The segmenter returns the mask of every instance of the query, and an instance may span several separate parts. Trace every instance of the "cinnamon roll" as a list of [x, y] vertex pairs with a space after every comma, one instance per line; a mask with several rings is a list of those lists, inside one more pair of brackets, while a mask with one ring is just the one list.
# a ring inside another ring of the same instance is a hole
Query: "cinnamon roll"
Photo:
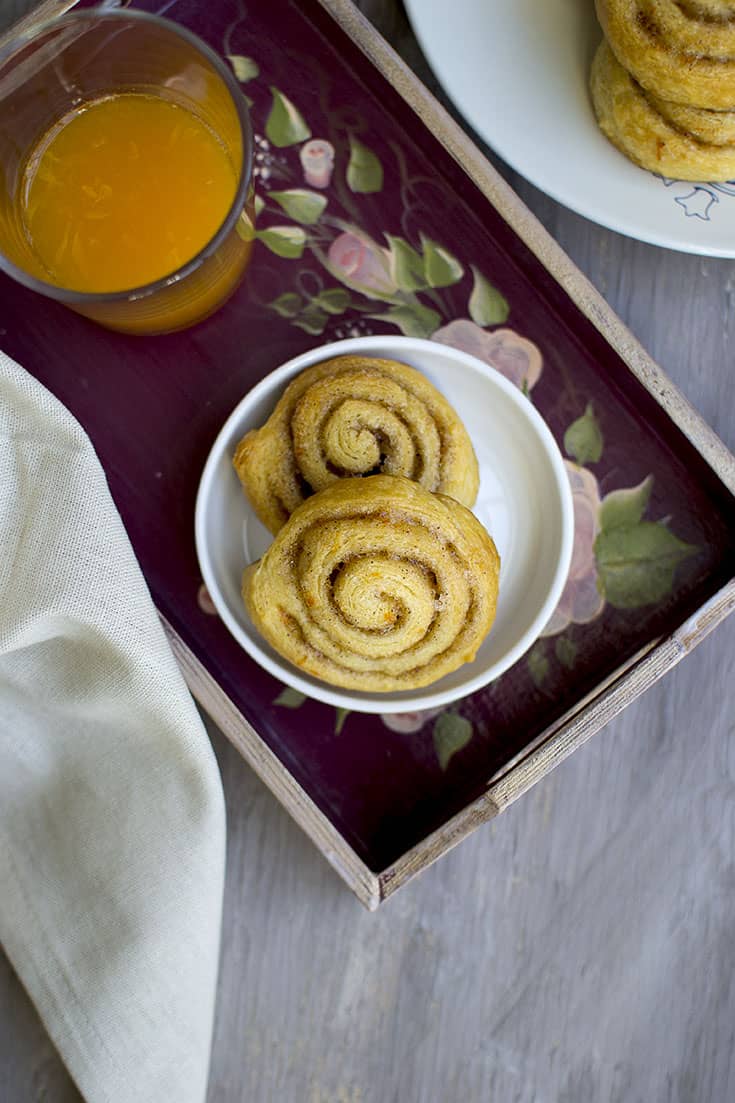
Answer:
[[644, 87], [667, 101], [719, 111], [735, 109], [735, 4], [730, 0], [595, 0], [597, 13], [605, 35], [619, 62]]
[[412, 478], [428, 490], [446, 494], [471, 507], [476, 499], [479, 481], [477, 460], [467, 432], [452, 406], [418, 370], [392, 360], [347, 355], [322, 362], [302, 372], [289, 384], [265, 425], [246, 434], [238, 445], [232, 462], [258, 518], [275, 534], [303, 500], [337, 480], [380, 473]]
[[735, 112], [716, 112], [672, 103], [644, 90], [619, 63], [607, 42], [603, 41], [594, 57], [590, 84], [593, 103], [599, 126], [608, 139], [637, 165], [668, 177], [689, 180], [725, 181], [735, 177]]
[[425, 686], [473, 659], [495, 618], [500, 562], [495, 545], [483, 526], [468, 509], [450, 497], [429, 492], [419, 484], [403, 477], [377, 475], [364, 478], [341, 479], [308, 499], [291, 514], [260, 561], [244, 570], [242, 591], [245, 604], [256, 627], [278, 653], [306, 673], [331, 684], [357, 690], [385, 692]]

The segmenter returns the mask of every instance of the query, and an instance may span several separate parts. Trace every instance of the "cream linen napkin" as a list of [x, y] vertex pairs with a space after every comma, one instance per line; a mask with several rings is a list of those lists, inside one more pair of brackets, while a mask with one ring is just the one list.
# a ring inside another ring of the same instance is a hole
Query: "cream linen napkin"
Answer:
[[203, 727], [174, 660], [90, 442], [69, 413], [29, 375], [0, 352], [0, 940], [88, 1103], [202, 1103], [206, 1089], [218, 955], [224, 868], [224, 808], [217, 765]]

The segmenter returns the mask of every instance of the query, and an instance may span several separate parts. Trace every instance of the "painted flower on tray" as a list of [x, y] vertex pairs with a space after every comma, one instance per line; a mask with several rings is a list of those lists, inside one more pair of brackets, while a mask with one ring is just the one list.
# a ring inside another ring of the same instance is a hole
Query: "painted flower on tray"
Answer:
[[299, 156], [304, 175], [305, 182], [312, 187], [323, 189], [327, 188], [331, 180], [334, 165], [335, 153], [334, 146], [328, 141], [321, 139], [312, 139], [301, 147]]
[[419, 731], [427, 721], [435, 717], [442, 711], [440, 707], [401, 713], [386, 713], [381, 715], [382, 722], [389, 730], [400, 733], [407, 734]]
[[390, 274], [390, 255], [388, 250], [380, 246], [355, 226], [337, 235], [330, 245], [327, 256], [327, 265], [332, 275], [351, 288], [370, 298], [379, 298], [392, 295], [397, 291], [397, 287]]
[[[256, 199], [257, 226], [238, 223], [238, 232], [248, 240], [253, 240], [282, 260], [295, 261], [289, 285], [266, 305], [311, 336], [352, 334], [369, 328], [366, 319], [393, 327], [408, 337], [429, 338], [459, 313], [466, 313], [480, 334], [489, 335], [481, 328], [506, 324], [511, 305], [477, 265], [461, 260], [441, 241], [428, 234], [409, 217], [417, 183], [409, 178], [402, 150], [394, 149], [395, 167], [401, 177], [405, 211], [400, 223], [367, 233], [362, 224], [364, 197], [376, 197], [384, 190], [386, 175], [381, 158], [370, 142], [356, 136], [353, 122], [341, 122], [328, 131], [331, 140], [312, 136], [311, 126], [296, 104], [276, 86], [269, 86], [270, 103], [263, 135], [256, 136], [256, 174], [262, 190]], [[541, 372], [539, 350], [510, 330], [501, 330], [490, 342], [499, 366], [529, 390]], [[229, 55], [241, 80], [253, 80], [260, 69], [242, 55]], [[329, 286], [318, 266], [329, 274], [341, 287]], [[289, 186], [272, 188], [275, 177]], [[456, 296], [462, 296], [465, 306], [457, 307]]]
[[541, 377], [543, 365], [541, 353], [535, 344], [509, 328], [504, 328], [488, 331], [469, 319], [457, 319], [442, 327], [434, 333], [432, 339], [458, 349], [474, 356], [496, 369], [517, 386], [527, 392], [531, 391]]
[[212, 616], [217, 616], [217, 610], [206, 586], [203, 582], [199, 588], [197, 595], [197, 603], [202, 612]]
[[384, 725], [392, 731], [401, 734], [412, 734], [421, 730], [430, 720], [434, 721], [431, 730], [432, 743], [441, 770], [445, 771], [453, 757], [467, 745], [473, 737], [474, 729], [472, 722], [460, 714], [456, 708], [438, 707], [397, 714], [388, 713], [380, 715]]
[[601, 529], [600, 520], [601, 501], [597, 479], [594, 474], [585, 468], [566, 460], [565, 465], [572, 491], [575, 529], [574, 545], [570, 569], [566, 584], [560, 600], [542, 635], [551, 636], [561, 633], [571, 624], [585, 624], [591, 622], [602, 612], [605, 603], [598, 584], [598, 571], [595, 553], [595, 544]]

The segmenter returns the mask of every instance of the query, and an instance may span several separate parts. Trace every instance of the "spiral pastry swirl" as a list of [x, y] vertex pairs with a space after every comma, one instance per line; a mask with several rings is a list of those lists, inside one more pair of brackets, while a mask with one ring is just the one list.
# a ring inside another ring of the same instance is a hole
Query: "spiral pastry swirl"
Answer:
[[477, 460], [469, 437], [455, 410], [421, 373], [404, 364], [385, 359], [343, 356], [312, 366], [291, 381], [265, 425], [246, 434], [239, 443], [232, 462], [257, 515], [272, 533], [276, 533], [296, 508], [309, 496], [339, 479], [381, 473], [411, 478], [429, 490], [446, 494], [471, 507], [475, 501], [479, 480]]
[[716, 112], [682, 105], [663, 100], [642, 88], [620, 64], [607, 43], [603, 40], [593, 60], [590, 84], [594, 108], [600, 128], [612, 143], [639, 166], [669, 177], [688, 180], [726, 181], [735, 177], [735, 112]]
[[386, 692], [425, 686], [474, 658], [495, 617], [500, 560], [492, 539], [471, 512], [451, 497], [433, 494], [407, 478], [378, 475], [360, 479], [342, 479], [303, 502], [281, 529], [261, 560], [244, 571], [242, 593], [248, 611], [259, 632], [282, 656], [308, 674], [333, 685], [364, 691]]
[[645, 88], [667, 101], [719, 111], [735, 110], [735, 3], [731, 0], [595, 0], [598, 17], [606, 37], [619, 62]]

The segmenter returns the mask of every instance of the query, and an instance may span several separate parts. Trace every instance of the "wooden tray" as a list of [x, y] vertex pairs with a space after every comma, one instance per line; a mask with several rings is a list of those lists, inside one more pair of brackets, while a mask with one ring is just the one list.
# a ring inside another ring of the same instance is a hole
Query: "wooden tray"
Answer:
[[[32, 372], [72, 410], [92, 438], [185, 677], [197, 698], [369, 909], [521, 794], [686, 654], [732, 609], [735, 598], [735, 461], [474, 146], [348, 0], [280, 0], [246, 6], [176, 0], [162, 8], [230, 58], [250, 99], [256, 135], [256, 187], [262, 202], [254, 260], [244, 286], [219, 314], [184, 334], [147, 339], [116, 336], [0, 276], [0, 339], [5, 350]], [[289, 692], [249, 660], [213, 613], [202, 588], [193, 543], [193, 506], [200, 473], [213, 439], [233, 405], [263, 374], [300, 351], [347, 335], [401, 331], [447, 340], [482, 355], [519, 383], [547, 420], [568, 457], [578, 522], [575, 555], [567, 592], [548, 634], [499, 682], [438, 714], [379, 717], [339, 711]], [[142, 0], [136, 6], [153, 11], [161, 5]]]

